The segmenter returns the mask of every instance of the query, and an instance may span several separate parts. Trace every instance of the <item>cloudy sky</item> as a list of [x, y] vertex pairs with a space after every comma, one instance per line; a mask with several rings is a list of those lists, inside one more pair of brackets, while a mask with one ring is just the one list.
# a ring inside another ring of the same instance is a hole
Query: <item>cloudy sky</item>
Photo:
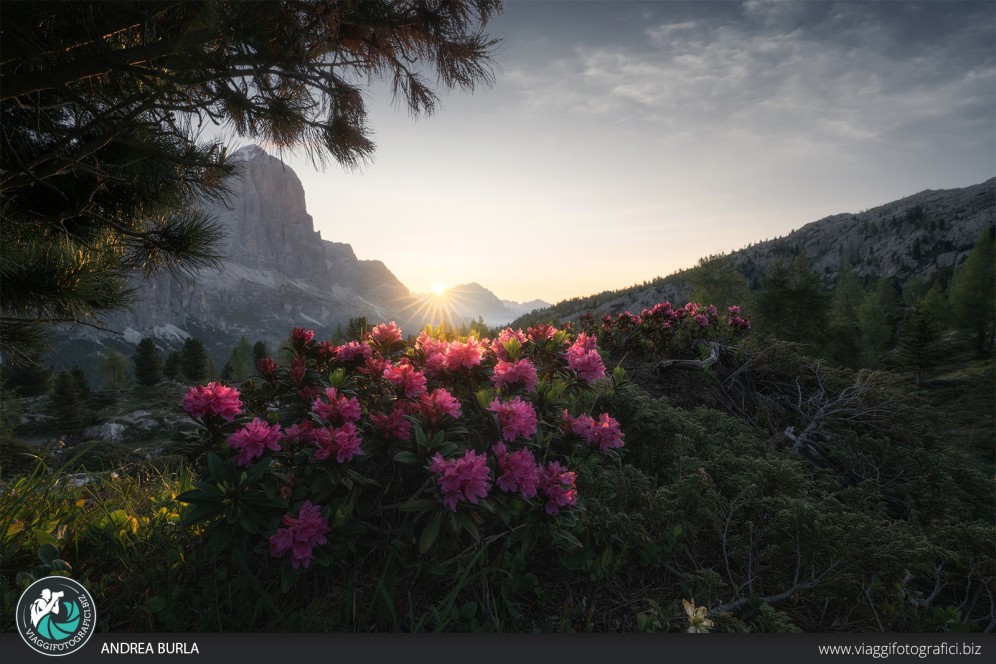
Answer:
[[377, 151], [373, 164], [354, 174], [333, 166], [321, 173], [293, 154], [283, 156], [303, 180], [309, 209], [325, 239], [350, 243], [361, 259], [380, 259], [414, 292], [476, 280], [503, 298], [557, 300], [630, 285], [694, 265], [699, 258], [781, 235], [830, 213], [857, 212], [922, 190], [968, 186], [996, 176], [996, 2], [798, 2], [754, 0], [743, 2], [530, 2], [511, 0], [488, 32], [505, 40], [497, 55], [497, 84], [472, 94], [447, 93], [436, 115], [414, 121], [376, 88], [369, 98]]

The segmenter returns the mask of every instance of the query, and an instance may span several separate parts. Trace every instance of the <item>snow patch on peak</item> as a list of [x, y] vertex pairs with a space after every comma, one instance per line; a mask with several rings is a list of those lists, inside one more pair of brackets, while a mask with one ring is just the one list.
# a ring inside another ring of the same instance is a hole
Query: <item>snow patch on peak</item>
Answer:
[[190, 334], [170, 323], [168, 323], [162, 326], [155, 326], [153, 329], [153, 335], [159, 338], [163, 338], [172, 341], [184, 341], [190, 338]]

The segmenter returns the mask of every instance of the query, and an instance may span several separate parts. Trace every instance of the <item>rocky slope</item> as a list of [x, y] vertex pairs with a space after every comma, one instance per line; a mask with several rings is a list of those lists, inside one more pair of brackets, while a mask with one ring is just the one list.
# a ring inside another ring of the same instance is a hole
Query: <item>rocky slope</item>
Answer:
[[[949, 275], [967, 256], [980, 234], [996, 225], [996, 177], [979, 184], [959, 189], [924, 191], [863, 212], [839, 214], [809, 223], [786, 236], [753, 244], [731, 254], [736, 266], [753, 288], [758, 287], [767, 269], [778, 261], [789, 263], [800, 254], [805, 255], [813, 271], [821, 275], [824, 285], [831, 288], [841, 268], [848, 264], [860, 279], [890, 278], [900, 287], [915, 275], [928, 282], [940, 273]], [[625, 289], [572, 299], [522, 317], [514, 322], [517, 327], [551, 319], [568, 320], [585, 311], [617, 313], [627, 310], [637, 312], [660, 301], [686, 302], [691, 289], [683, 280], [684, 271]]]

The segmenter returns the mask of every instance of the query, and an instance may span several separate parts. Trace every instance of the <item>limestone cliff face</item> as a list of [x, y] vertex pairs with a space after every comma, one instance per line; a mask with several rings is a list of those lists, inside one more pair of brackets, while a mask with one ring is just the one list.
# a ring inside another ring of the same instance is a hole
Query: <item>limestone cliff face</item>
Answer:
[[306, 208], [304, 188], [293, 170], [255, 145], [238, 150], [232, 158], [240, 170], [230, 183], [231, 195], [224, 201], [205, 202], [204, 209], [225, 229], [226, 237], [219, 247], [224, 259], [218, 270], [202, 270], [192, 278], [178, 280], [167, 274], [135, 283], [134, 303], [130, 310], [108, 318], [108, 328], [123, 334], [104, 333], [87, 328], [70, 330], [68, 341], [94, 346], [115, 345], [125, 351], [145, 336], [153, 336], [163, 350], [176, 349], [189, 334], [202, 338], [217, 361], [223, 362], [242, 334], [252, 342], [266, 339], [274, 350], [294, 326], [307, 326], [326, 338], [352, 317], [365, 316], [372, 320], [389, 320], [398, 316], [410, 302], [409, 291], [381, 261], [358, 260], [350, 245], [323, 240]]

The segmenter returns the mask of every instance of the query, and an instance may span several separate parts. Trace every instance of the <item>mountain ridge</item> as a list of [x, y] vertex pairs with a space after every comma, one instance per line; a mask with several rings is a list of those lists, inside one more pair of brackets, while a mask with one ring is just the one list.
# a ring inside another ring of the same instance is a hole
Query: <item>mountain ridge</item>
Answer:
[[[929, 189], [856, 213], [840, 213], [809, 222], [784, 236], [754, 243], [727, 254], [752, 288], [758, 288], [766, 270], [777, 261], [790, 262], [800, 254], [805, 255], [813, 272], [820, 274], [825, 287], [833, 286], [841, 268], [848, 264], [860, 280], [885, 277], [903, 284], [915, 275], [927, 282], [938, 273], [949, 275], [968, 254], [980, 234], [996, 225], [996, 176], [977, 184], [954, 189]], [[688, 268], [629, 287], [564, 300], [548, 308], [530, 313], [515, 320], [512, 325], [520, 327], [547, 320], [569, 320], [586, 311], [620, 313], [627, 310], [638, 311], [664, 300], [683, 303], [690, 295], [691, 288], [682, 277], [696, 268]]]

